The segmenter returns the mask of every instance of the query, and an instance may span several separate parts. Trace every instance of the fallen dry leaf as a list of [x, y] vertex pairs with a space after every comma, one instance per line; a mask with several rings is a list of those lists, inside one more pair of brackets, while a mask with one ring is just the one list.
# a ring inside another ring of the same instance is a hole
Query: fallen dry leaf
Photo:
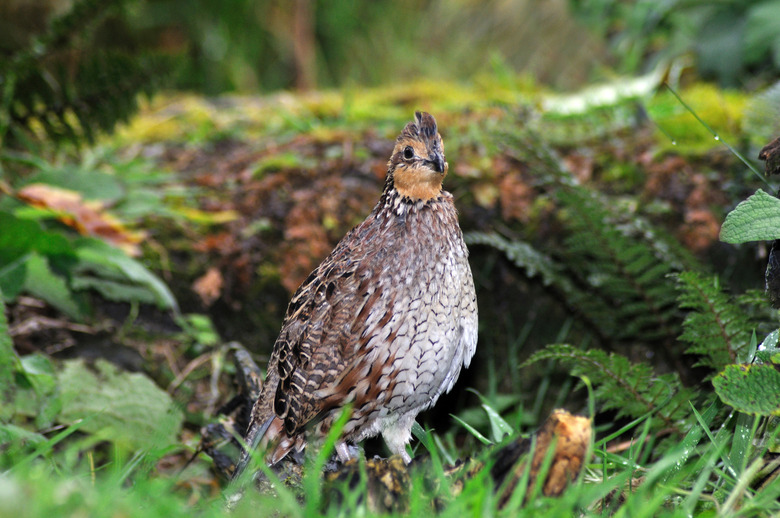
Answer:
[[706, 250], [714, 243], [718, 241], [720, 229], [720, 222], [710, 209], [703, 209], [695, 209], [686, 211], [685, 216], [685, 222], [681, 229], [681, 238], [686, 247], [696, 252], [702, 252]]
[[192, 288], [198, 295], [206, 307], [211, 306], [221, 295], [224, 282], [223, 276], [216, 267], [210, 267], [205, 274], [194, 281]]
[[40, 183], [36, 183], [25, 186], [16, 193], [17, 198], [30, 205], [50, 210], [55, 213], [57, 218], [65, 224], [75, 229], [81, 234], [99, 238], [123, 250], [131, 256], [136, 256], [140, 255], [139, 243], [146, 237], [146, 233], [141, 231], [132, 231], [125, 227], [117, 218], [106, 210], [104, 202], [83, 200], [80, 193]]
[[528, 183], [524, 181], [520, 173], [509, 173], [500, 180], [500, 201], [502, 218], [506, 221], [513, 219], [523, 222], [529, 221], [529, 212], [535, 196], [535, 191]]

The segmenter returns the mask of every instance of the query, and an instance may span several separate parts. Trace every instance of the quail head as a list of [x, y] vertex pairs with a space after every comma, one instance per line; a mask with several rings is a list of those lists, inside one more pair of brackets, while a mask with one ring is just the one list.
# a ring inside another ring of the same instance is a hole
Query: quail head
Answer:
[[[357, 442], [381, 434], [391, 452], [399, 455], [408, 463], [411, 459], [405, 448], [411, 437], [411, 428], [418, 413], [433, 406], [441, 394], [451, 390], [463, 366], [468, 367], [477, 344], [477, 306], [472, 275], [452, 195], [441, 188], [448, 166], [434, 116], [416, 111], [415, 120], [404, 127], [390, 157], [384, 189], [377, 205], [363, 222], [348, 232], [328, 257], [307, 278], [293, 296], [271, 356], [263, 389], [254, 406], [245, 438], [250, 450], [263, 441], [269, 449], [268, 464], [273, 465], [290, 453], [300, 454], [307, 443], [316, 443], [325, 436], [345, 406], [351, 405], [350, 415], [335, 449], [343, 462], [354, 454]], [[249, 451], [244, 452], [235, 474], [240, 473], [246, 465]]]

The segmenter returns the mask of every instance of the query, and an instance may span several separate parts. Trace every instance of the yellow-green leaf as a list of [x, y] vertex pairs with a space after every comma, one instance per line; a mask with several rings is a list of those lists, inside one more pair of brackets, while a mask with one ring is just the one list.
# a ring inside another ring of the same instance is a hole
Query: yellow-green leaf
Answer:
[[729, 365], [718, 375], [713, 380], [713, 384], [718, 395], [723, 402], [744, 413], [762, 415], [780, 415], [780, 374], [773, 365], [764, 364], [743, 365]]
[[165, 447], [176, 443], [182, 420], [182, 412], [173, 402], [169, 395], [144, 374], [124, 372], [106, 361], [99, 360], [92, 369], [81, 360], [71, 360], [64, 363], [59, 379], [61, 389], [62, 409], [59, 418], [61, 422], [69, 424], [88, 417], [92, 418], [82, 426], [82, 430], [130, 449], [142, 449], [152, 447]]
[[759, 189], [755, 194], [738, 204], [736, 208], [728, 214], [721, 228], [720, 237], [721, 241], [734, 244], [747, 242], [780, 239], [780, 199]]

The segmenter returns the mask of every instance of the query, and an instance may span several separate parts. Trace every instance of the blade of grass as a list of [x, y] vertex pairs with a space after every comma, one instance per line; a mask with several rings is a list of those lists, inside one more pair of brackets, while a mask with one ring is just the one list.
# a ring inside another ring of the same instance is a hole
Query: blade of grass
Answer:
[[740, 160], [758, 177], [771, 189], [771, 185], [764, 175], [759, 172], [745, 157], [729, 144], [723, 140], [721, 138], [718, 133], [713, 130], [682, 98], [670, 84], [663, 83], [672, 94], [682, 105], [687, 111], [693, 115], [696, 119], [707, 131], [711, 133], [716, 140], [723, 143], [729, 150], [733, 154]]
[[51, 450], [58, 444], [66, 438], [78, 430], [92, 418], [89, 416], [75, 422], [50, 439], [36, 447], [33, 451], [8, 470], [8, 472], [18, 471], [38, 457]]
[[439, 434], [432, 434], [435, 443], [439, 451], [445, 460], [448, 464], [453, 465], [456, 463], [455, 457], [447, 450]]
[[[601, 458], [604, 462], [608, 462], [612, 466], [618, 466], [633, 470], [641, 469], [641, 466], [635, 462], [631, 458], [627, 458], [607, 451], [603, 449], [599, 450], [595, 450], [594, 455]], [[606, 470], [608, 466], [604, 465], [603, 468]]]
[[739, 412], [737, 419], [729, 458], [738, 473], [742, 473], [748, 465], [751, 447], [753, 443], [759, 420], [759, 416], [753, 416]]
[[342, 410], [332, 426], [316, 457], [314, 458], [313, 462], [307, 463], [306, 470], [302, 483], [306, 496], [304, 516], [314, 516], [319, 513], [322, 496], [321, 484], [323, 468], [330, 458], [335, 450], [336, 444], [340, 439], [342, 430], [352, 415], [352, 409], [351, 405], [347, 405]]
[[[649, 419], [649, 414], [646, 414], [628, 423], [616, 431], [595, 442], [595, 446], [599, 447], [604, 446], [611, 441], [624, 434], [630, 430], [636, 427], [643, 421]], [[651, 413], [655, 411], [649, 412]]]
[[[522, 506], [527, 494], [530, 478], [532, 454], [535, 450], [537, 442], [537, 436], [532, 436], [529, 452], [526, 456], [524, 461], [519, 461], [525, 463], [522, 475], [518, 481], [509, 500], [503, 509], [509, 512], [519, 510]], [[496, 493], [502, 494], [507, 490], [512, 478], [511, 473]], [[513, 473], [517, 471], [513, 470]]]
[[[696, 409], [692, 402], [690, 405], [698, 422], [710, 440], [713, 444], [718, 445], [716, 438], [712, 433], [708, 425], [704, 420], [702, 416]], [[736, 478], [738, 475], [735, 469], [726, 455], [721, 456], [724, 465], [730, 474], [730, 475]]]
[[449, 414], [456, 422], [462, 426], [478, 440], [488, 447], [493, 443], [483, 435], [477, 430], [473, 427], [455, 415], [453, 414]]
[[685, 516], [692, 516], [696, 506], [699, 502], [706, 486], [709, 481], [715, 465], [722, 453], [721, 451], [726, 445], [724, 442], [721, 446], [714, 445], [710, 448], [710, 452], [701, 458], [693, 471], [699, 474], [683, 502], [682, 508]]
[[720, 510], [719, 515], [727, 517], [735, 515], [736, 507], [743, 501], [750, 491], [749, 485], [755, 476], [764, 465], [763, 460], [759, 458], [747, 467], [738, 479], [735, 487], [731, 489], [728, 498]]
[[[529, 496], [529, 501], [533, 501], [543, 495], [543, 488], [555, 454], [555, 451], [559, 437], [555, 435], [549, 444], [543, 460], [538, 469], [536, 478], [531, 489], [531, 493]], [[530, 454], [528, 460], [529, 464], [532, 464], [533, 454]], [[531, 452], [535, 453], [535, 450], [532, 446]]]
[[[665, 482], [675, 476], [686, 463], [691, 454], [695, 451], [696, 447], [701, 439], [704, 431], [704, 426], [693, 426], [688, 432], [681, 442], [679, 450], [683, 452], [680, 465], [672, 469], [667, 475]], [[697, 418], [700, 422], [709, 423], [713, 421], [721, 407], [720, 403], [714, 402], [700, 415], [694, 408]]]

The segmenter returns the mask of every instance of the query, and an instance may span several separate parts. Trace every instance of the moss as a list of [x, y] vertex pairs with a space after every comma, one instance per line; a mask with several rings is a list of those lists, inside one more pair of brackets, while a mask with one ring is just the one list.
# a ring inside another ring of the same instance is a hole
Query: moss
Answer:
[[[668, 90], [664, 89], [652, 98], [647, 105], [648, 114], [658, 127], [656, 138], [659, 152], [673, 151], [684, 154], [701, 154], [720, 145], [709, 131]], [[741, 138], [743, 113], [749, 98], [744, 94], [734, 91], [723, 91], [711, 84], [698, 83], [678, 92], [682, 98], [700, 118], [706, 122], [719, 136], [721, 140], [734, 144]]]

